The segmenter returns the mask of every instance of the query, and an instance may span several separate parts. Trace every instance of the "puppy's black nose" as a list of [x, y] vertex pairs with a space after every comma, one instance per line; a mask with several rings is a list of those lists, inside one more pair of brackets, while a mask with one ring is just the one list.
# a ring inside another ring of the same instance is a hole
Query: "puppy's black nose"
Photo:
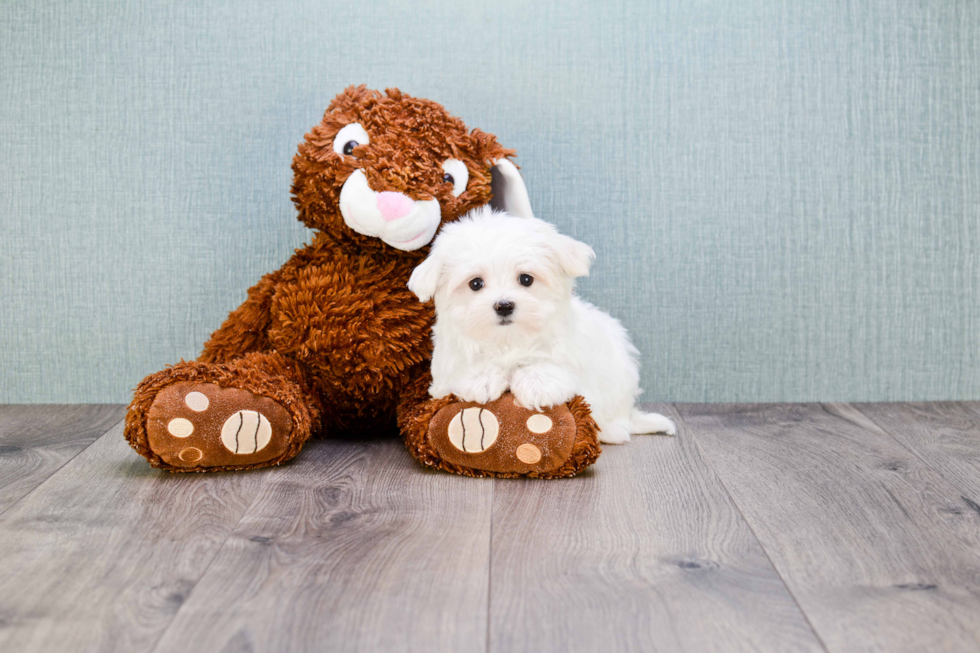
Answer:
[[494, 304], [494, 309], [497, 314], [502, 317], [506, 317], [513, 313], [515, 306], [514, 302], [507, 300], [501, 300]]

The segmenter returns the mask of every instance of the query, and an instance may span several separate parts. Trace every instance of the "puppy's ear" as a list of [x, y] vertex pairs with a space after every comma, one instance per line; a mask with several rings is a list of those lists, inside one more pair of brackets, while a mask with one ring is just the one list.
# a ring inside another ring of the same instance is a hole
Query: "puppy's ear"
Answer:
[[414, 293], [420, 301], [425, 302], [433, 297], [437, 289], [442, 266], [434, 248], [427, 258], [418, 266], [413, 271], [407, 285], [410, 291]]
[[505, 212], [517, 217], [531, 218], [533, 214], [527, 190], [522, 178], [517, 168], [509, 159], [503, 157], [495, 160], [491, 171], [492, 175], [491, 184], [492, 198], [489, 205], [495, 210]]
[[560, 234], [556, 236], [555, 247], [558, 262], [563, 272], [572, 277], [588, 276], [591, 265], [595, 259], [595, 252], [590, 246], [567, 236]]

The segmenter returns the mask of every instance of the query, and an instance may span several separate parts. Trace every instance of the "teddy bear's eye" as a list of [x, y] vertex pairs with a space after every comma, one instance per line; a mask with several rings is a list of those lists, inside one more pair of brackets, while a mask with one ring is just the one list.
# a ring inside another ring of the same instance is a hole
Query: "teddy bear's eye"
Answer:
[[333, 144], [333, 148], [336, 154], [344, 156], [352, 156], [354, 148], [362, 145], [366, 145], [370, 143], [369, 135], [359, 123], [351, 123], [340, 129], [336, 136]]
[[478, 291], [484, 287], [484, 282], [482, 278], [475, 278], [469, 281], [469, 287], [474, 291]]
[[468, 182], [469, 174], [468, 170], [462, 161], [455, 159], [448, 159], [441, 165], [444, 172], [443, 179], [444, 183], [450, 183], [454, 186], [452, 193], [454, 197], [458, 197], [465, 191]]
[[521, 285], [527, 287], [531, 286], [533, 282], [533, 276], [526, 274], [520, 274], [518, 280]]

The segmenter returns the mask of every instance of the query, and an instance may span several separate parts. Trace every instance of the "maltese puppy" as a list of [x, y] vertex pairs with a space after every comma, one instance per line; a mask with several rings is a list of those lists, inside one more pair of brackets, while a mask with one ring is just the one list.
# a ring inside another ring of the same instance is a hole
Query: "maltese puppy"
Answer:
[[442, 228], [427, 259], [413, 271], [407, 287], [423, 302], [435, 298], [436, 317], [430, 394], [437, 398], [452, 394], [465, 401], [488, 403], [510, 390], [519, 404], [537, 410], [567, 402], [579, 393], [588, 401], [604, 443], [624, 443], [634, 434], [661, 432], [675, 434], [674, 422], [662, 415], [637, 411], [634, 400], [640, 394], [637, 352], [623, 326], [614, 318], [574, 295], [574, 277], [587, 276], [595, 254], [589, 246], [559, 233], [554, 226], [534, 218], [518, 218], [483, 207]]

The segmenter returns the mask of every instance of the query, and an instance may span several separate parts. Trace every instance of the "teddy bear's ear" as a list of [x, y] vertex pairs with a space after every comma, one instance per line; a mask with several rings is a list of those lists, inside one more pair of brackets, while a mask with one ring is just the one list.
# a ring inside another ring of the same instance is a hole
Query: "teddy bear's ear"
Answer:
[[432, 298], [437, 290], [441, 266], [437, 250], [433, 248], [428, 257], [418, 266], [413, 271], [407, 285], [410, 291], [416, 295], [420, 301], [425, 302]]
[[516, 166], [508, 159], [502, 157], [493, 162], [491, 186], [493, 196], [490, 203], [493, 209], [506, 212], [516, 217], [533, 217], [531, 206], [527, 190], [522, 178]]

